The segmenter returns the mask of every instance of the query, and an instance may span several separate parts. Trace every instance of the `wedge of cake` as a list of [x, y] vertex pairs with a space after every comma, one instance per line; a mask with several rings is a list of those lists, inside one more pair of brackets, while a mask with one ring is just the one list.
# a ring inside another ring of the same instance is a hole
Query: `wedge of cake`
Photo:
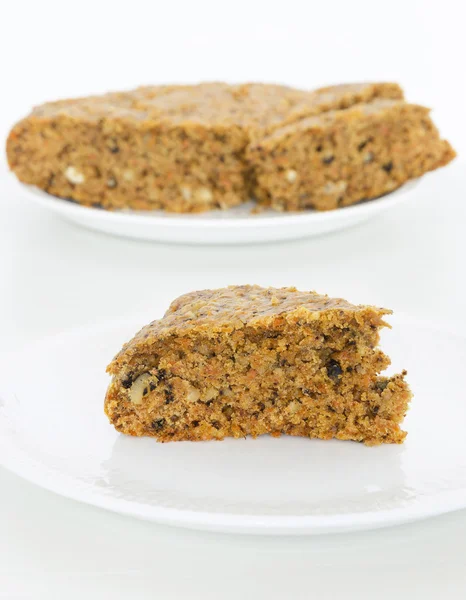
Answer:
[[262, 203], [280, 210], [300, 210], [308, 208], [329, 210], [378, 197], [399, 187], [407, 181], [446, 164], [454, 158], [455, 153], [448, 142], [440, 138], [426, 108], [398, 100], [378, 99], [368, 103], [355, 105], [345, 110], [332, 110], [279, 128], [249, 147], [248, 160], [253, 166], [254, 194]]
[[176, 212], [197, 212], [218, 208], [228, 208], [248, 201], [254, 188], [262, 198], [267, 194], [258, 189], [253, 171], [246, 155], [248, 146], [261, 139], [276, 128], [325, 111], [343, 109], [358, 103], [366, 103], [378, 98], [402, 99], [403, 94], [399, 86], [391, 83], [339, 85], [311, 92], [276, 85], [262, 84], [229, 85], [221, 83], [206, 83], [192, 86], [162, 86], [144, 87], [130, 92], [112, 93], [101, 96], [54, 102], [41, 105], [12, 129], [7, 140], [7, 155], [10, 167], [22, 182], [34, 185], [53, 195], [71, 199], [84, 205], [108, 209], [163, 209]]
[[182, 296], [173, 302], [163, 318], [144, 327], [118, 354], [108, 368], [112, 378], [105, 400], [105, 411], [117, 431], [136, 436], [152, 436], [163, 442], [175, 440], [206, 440], [267, 434], [278, 436], [282, 434], [325, 439], [356, 440], [370, 445], [402, 442], [406, 434], [400, 429], [411, 395], [403, 373], [387, 377], [379, 375], [391, 362], [377, 346], [380, 328], [387, 325], [382, 318], [392, 311], [371, 306], [353, 305], [342, 299], [334, 299], [312, 292], [301, 292], [293, 288], [267, 289], [256, 286], [234, 286], [228, 288], [195, 292]]

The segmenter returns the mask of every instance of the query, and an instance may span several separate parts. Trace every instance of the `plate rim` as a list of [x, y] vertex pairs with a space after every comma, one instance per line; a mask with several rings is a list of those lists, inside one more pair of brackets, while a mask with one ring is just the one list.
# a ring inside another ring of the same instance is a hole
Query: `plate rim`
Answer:
[[[79, 481], [74, 477], [61, 473], [59, 478], [53, 475], [53, 469], [30, 456], [10, 438], [0, 438], [0, 466], [29, 482], [63, 497], [119, 514], [165, 525], [177, 526], [190, 529], [243, 534], [276, 535], [316, 535], [376, 529], [417, 521], [466, 508], [466, 489], [441, 491], [432, 496], [424, 496], [408, 505], [379, 511], [354, 512], [326, 515], [278, 515], [236, 514], [225, 512], [196, 511], [155, 505], [151, 506], [140, 502], [118, 498], [97, 492], [92, 488], [83, 491]], [[13, 361], [24, 352], [46, 344], [52, 345], [63, 338], [80, 337], [134, 324], [140, 317], [132, 316], [71, 328], [24, 344], [12, 352], [0, 353], [0, 360]], [[438, 331], [465, 340], [466, 330], [449, 320], [417, 318], [398, 312], [393, 318], [401, 325], [405, 322], [434, 331]]]
[[[266, 228], [281, 225], [287, 225], [311, 223], [327, 223], [344, 218], [370, 216], [373, 212], [394, 206], [400, 202], [405, 194], [413, 190], [420, 184], [422, 177], [407, 181], [395, 190], [377, 198], [329, 211], [278, 212], [274, 217], [257, 215], [222, 218], [203, 217], [204, 214], [211, 214], [215, 211], [209, 211], [205, 213], [168, 213], [164, 215], [152, 214], [148, 211], [110, 211], [84, 206], [60, 197], [51, 195], [36, 186], [24, 183], [14, 178], [21, 191], [22, 196], [46, 208], [62, 215], [73, 214], [79, 217], [85, 216], [91, 221], [110, 222], [122, 224], [161, 226], [177, 229], [198, 227], [209, 229]], [[219, 215], [225, 212], [219, 209]]]
[[13, 467], [3, 461], [1, 466], [22, 479], [56, 495], [117, 514], [163, 525], [181, 527], [194, 530], [253, 535], [319, 535], [345, 533], [386, 528], [424, 520], [466, 508], [466, 495], [458, 491], [445, 491], [436, 495], [435, 499], [425, 499], [409, 506], [380, 511], [316, 516], [302, 515], [291, 516], [253, 515], [237, 515], [223, 512], [213, 513], [172, 508], [160, 506], [152, 507], [137, 502], [110, 497], [93, 492], [82, 492], [79, 487], [67, 490], [61, 485], [55, 483], [48, 469], [41, 468], [42, 477], [36, 474], [35, 465], [43, 464], [29, 461], [29, 468]]

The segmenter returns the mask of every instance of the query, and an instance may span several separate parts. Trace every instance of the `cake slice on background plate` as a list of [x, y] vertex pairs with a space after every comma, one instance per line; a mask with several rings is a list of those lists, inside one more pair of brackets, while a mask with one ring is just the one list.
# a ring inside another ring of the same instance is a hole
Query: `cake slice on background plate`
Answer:
[[[146, 86], [132, 91], [46, 103], [36, 108], [11, 129], [7, 142], [7, 155], [10, 167], [20, 181], [37, 187], [52, 195], [73, 200], [81, 204], [106, 209], [166, 210], [173, 212], [200, 212], [218, 208], [227, 209], [248, 201], [254, 193], [261, 200], [272, 198], [272, 205], [294, 210], [296, 203], [284, 200], [299, 188], [313, 163], [305, 164], [310, 151], [303, 155], [304, 163], [300, 163], [295, 149], [284, 146], [284, 156], [277, 156], [269, 136], [274, 130], [332, 110], [345, 112], [350, 107], [384, 99], [403, 101], [403, 92], [396, 83], [343, 84], [311, 91], [270, 84], [245, 84], [203, 83], [198, 85]], [[263, 150], [270, 148], [270, 156], [247, 150], [263, 143]], [[365, 163], [356, 163], [362, 178], [369, 172]], [[326, 175], [333, 172], [337, 162], [329, 169], [324, 163]], [[281, 194], [281, 182], [285, 184], [286, 195]], [[394, 173], [399, 173], [399, 164], [395, 161]], [[321, 175], [316, 170], [317, 184]], [[275, 171], [270, 174], [270, 163]], [[298, 175], [295, 183], [293, 171]], [[303, 202], [304, 208], [312, 204]], [[416, 176], [423, 171], [416, 169]]]
[[446, 140], [442, 140], [429, 115], [429, 109], [398, 100], [381, 99], [368, 103], [355, 105], [345, 110], [334, 110], [303, 119], [278, 129], [249, 147], [247, 157], [253, 168], [255, 185], [253, 194], [261, 203], [280, 210], [302, 210], [308, 208], [319, 210], [330, 210], [381, 196], [396, 189], [408, 181], [447, 164], [455, 157], [455, 152]]

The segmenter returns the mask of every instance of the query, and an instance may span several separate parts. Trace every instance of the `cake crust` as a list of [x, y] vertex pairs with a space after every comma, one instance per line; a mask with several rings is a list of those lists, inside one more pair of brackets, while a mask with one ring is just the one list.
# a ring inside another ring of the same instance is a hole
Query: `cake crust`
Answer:
[[388, 326], [382, 318], [392, 312], [378, 307], [358, 305], [310, 292], [300, 292], [293, 288], [262, 288], [258, 286], [233, 286], [228, 288], [190, 293], [174, 301], [162, 319], [150, 323], [125, 345], [108, 367], [108, 372], [113, 376], [105, 401], [105, 411], [116, 429], [129, 435], [149, 435], [161, 441], [222, 439], [227, 436], [288, 435], [362, 441], [369, 445], [387, 442], [401, 443], [405, 436], [400, 426], [411, 396], [403, 373], [389, 377], [379, 375], [391, 362], [377, 347], [380, 327]]
[[295, 287], [281, 288], [265, 288], [255, 285], [243, 285], [217, 289], [196, 291], [181, 296], [172, 302], [162, 319], [156, 320], [144, 327], [134, 337], [117, 355], [108, 368], [108, 373], [115, 373], [137, 353], [151, 347], [153, 340], [162, 340], [179, 335], [187, 335], [194, 336], [199, 333], [213, 337], [220, 333], [229, 334], [246, 326], [273, 328], [274, 321], [278, 318], [292, 322], [313, 321], [335, 311], [352, 311], [356, 320], [359, 313], [370, 314], [380, 322], [378, 318], [391, 313], [388, 309], [354, 305], [341, 298], [333, 298], [313, 292], [300, 292]]

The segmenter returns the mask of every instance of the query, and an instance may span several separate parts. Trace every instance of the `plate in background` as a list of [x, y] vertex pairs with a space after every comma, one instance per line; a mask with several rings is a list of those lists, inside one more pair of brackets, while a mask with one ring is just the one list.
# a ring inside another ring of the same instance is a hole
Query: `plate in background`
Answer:
[[82, 328], [40, 341], [0, 360], [3, 376], [0, 386], [0, 464], [28, 480], [64, 496], [116, 512], [151, 521], [197, 529], [238, 533], [298, 535], [332, 533], [384, 527], [416, 520], [466, 507], [466, 409], [463, 372], [466, 361], [466, 336], [404, 318], [393, 318], [394, 330], [383, 332], [382, 346], [392, 358], [394, 369], [408, 368], [408, 378], [415, 396], [404, 427], [410, 432], [404, 444], [369, 447], [353, 442], [311, 440], [291, 437], [226, 440], [219, 442], [178, 442], [161, 444], [150, 438], [132, 438], [116, 433], [103, 413], [103, 401], [108, 379], [104, 369], [123, 342], [144, 324], [137, 320]]
[[260, 243], [296, 239], [324, 234], [353, 226], [372, 218], [408, 199], [418, 180], [413, 180], [383, 197], [336, 210], [321, 212], [311, 210], [297, 213], [286, 213], [270, 210], [266, 210], [258, 214], [251, 214], [251, 209], [256, 205], [252, 202], [227, 210], [219, 210], [193, 214], [177, 214], [160, 211], [110, 211], [85, 207], [71, 201], [53, 196], [33, 186], [20, 184], [21, 193], [23, 197], [59, 215], [65, 219], [86, 228], [114, 235], [141, 240], [176, 243], [203, 244], [227, 244]]

